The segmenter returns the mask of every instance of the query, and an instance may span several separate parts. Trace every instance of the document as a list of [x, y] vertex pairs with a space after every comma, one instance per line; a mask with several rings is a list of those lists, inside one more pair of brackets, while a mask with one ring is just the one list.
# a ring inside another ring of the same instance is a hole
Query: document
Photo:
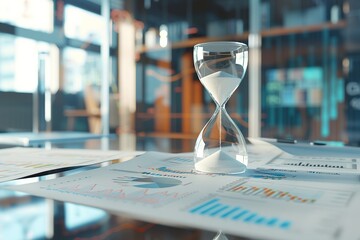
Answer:
[[[264, 170], [267, 172], [281, 172], [285, 174], [309, 174], [316, 175], [320, 177], [329, 176], [342, 176], [345, 178], [360, 178], [360, 149], [356, 153], [352, 147], [351, 150], [351, 154], [348, 153], [349, 148], [337, 148], [337, 155], [330, 153], [326, 154], [326, 147], [319, 150], [321, 154], [314, 154], [315, 152], [311, 147], [307, 147], [312, 151], [306, 151], [307, 148], [302, 147], [303, 150], [302, 155], [296, 155], [283, 151], [269, 161], [267, 160], [261, 161], [260, 164], [256, 165], [257, 170]], [[305, 155], [310, 152], [314, 155]], [[333, 147], [331, 151], [335, 151]]]
[[360, 169], [359, 165], [360, 163], [360, 158], [356, 157], [343, 157], [321, 156], [297, 156], [293, 155], [283, 152], [282, 154], [265, 164], [262, 168], [267, 169], [295, 170], [301, 172], [325, 173], [337, 175], [346, 174], [360, 174]]
[[[360, 235], [360, 228], [356, 227], [352, 223], [357, 222], [360, 215], [360, 186], [357, 179], [357, 184], [347, 184], [347, 182], [328, 182], [329, 178], [338, 176], [328, 176], [328, 178], [313, 178], [307, 179], [307, 175], [284, 174], [280, 172], [250, 169], [244, 175], [221, 175], [201, 173], [194, 171], [192, 154], [172, 154], [153, 152], [148, 152], [131, 160], [61, 178], [29, 184], [7, 187], [11, 189], [49, 198], [91, 206], [108, 210], [112, 212], [143, 220], [161, 224], [205, 229], [216, 232], [220, 230], [225, 233], [259, 239], [357, 239]], [[257, 159], [255, 163], [260, 164], [261, 160]], [[272, 160], [266, 159], [265, 164]], [[249, 149], [250, 155], [253, 150]]]
[[28, 148], [16, 147], [14, 148], [0, 149], [0, 182], [3, 182], [20, 178], [36, 174], [47, 171], [72, 167], [83, 166], [101, 163], [106, 161], [119, 159], [129, 157], [133, 157], [144, 152], [128, 151], [111, 151], [72, 149], [53, 149], [49, 150], [40, 148]]

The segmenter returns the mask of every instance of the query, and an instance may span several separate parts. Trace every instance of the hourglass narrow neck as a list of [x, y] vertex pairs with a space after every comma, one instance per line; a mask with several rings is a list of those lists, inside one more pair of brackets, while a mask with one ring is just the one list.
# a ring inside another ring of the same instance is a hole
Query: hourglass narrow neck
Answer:
[[225, 110], [226, 104], [228, 101], [228, 100], [225, 101], [221, 104], [219, 104], [215, 99], [214, 102], [216, 104], [216, 108], [223, 109]]
[[225, 102], [222, 106], [221, 104], [221, 106], [215, 102], [216, 104], [216, 108], [212, 116], [212, 118], [214, 117], [218, 117], [223, 114], [228, 115], [226, 108]]
[[229, 101], [230, 97], [229, 98], [222, 102], [221, 104], [217, 101], [215, 101], [217, 100], [213, 98], [213, 100], [217, 108], [220, 108], [225, 109], [226, 103]]

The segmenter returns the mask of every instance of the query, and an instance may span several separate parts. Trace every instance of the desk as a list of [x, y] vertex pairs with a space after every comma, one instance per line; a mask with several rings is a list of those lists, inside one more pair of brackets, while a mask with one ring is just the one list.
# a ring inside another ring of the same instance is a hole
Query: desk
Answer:
[[[48, 238], [59, 239], [161, 239], [210, 239], [215, 236], [215, 232], [205, 231], [200, 229], [184, 228], [156, 224], [149, 222], [140, 221], [129, 216], [120, 216], [99, 209], [91, 208], [75, 204], [61, 202], [6, 190], [0, 190], [0, 238], [10, 239], [22, 239], [26, 238], [37, 239], [44, 239]], [[138, 150], [156, 150], [168, 152], [173, 151], [177, 152], [188, 151], [187, 146], [194, 144], [191, 140], [185, 140], [154, 138], [133, 138], [129, 137], [133, 140], [125, 142], [128, 143], [134, 141], [134, 147]], [[89, 139], [81, 143], [77, 142], [74, 144], [70, 142], [53, 145], [53, 147], [74, 148], [86, 148], [99, 149], [104, 146], [100, 139]], [[12, 183], [23, 183], [27, 181], [41, 181], [45, 179], [66, 175], [71, 173], [71, 171], [85, 171], [99, 166], [92, 166], [79, 169], [46, 176], [29, 178], [29, 179], [15, 181]], [[114, 139], [108, 139], [107, 147], [112, 150], [121, 149], [123, 145], [121, 137]], [[291, 151], [306, 153], [307, 146], [297, 145], [287, 145], [281, 144], [278, 146], [285, 149], [291, 147]], [[345, 151], [351, 151], [353, 155], [359, 154], [360, 150], [352, 148], [341, 148]], [[242, 237], [227, 235], [229, 239], [243, 239]], [[338, 148], [331, 150], [335, 153], [341, 152]], [[324, 150], [324, 145], [320, 147]]]

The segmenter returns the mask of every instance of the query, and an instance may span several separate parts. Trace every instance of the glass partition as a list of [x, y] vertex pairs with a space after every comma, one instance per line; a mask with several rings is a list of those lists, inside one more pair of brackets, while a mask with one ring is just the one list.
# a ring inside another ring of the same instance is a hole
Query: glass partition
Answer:
[[[100, 46], [102, 30], [102, 16], [100, 15], [101, 3], [86, 1], [38, 0], [16, 0], [12, 1], [0, 0], [0, 95], [2, 103], [0, 107], [0, 112], [8, 113], [1, 118], [1, 132], [25, 131], [34, 131], [39, 120], [40, 130], [67, 131], [91, 131], [86, 117], [90, 115], [85, 107], [84, 92], [86, 85], [92, 85], [98, 94], [101, 82], [101, 71]], [[117, 52], [115, 40], [110, 50], [111, 67], [110, 72], [111, 92], [117, 91]], [[112, 42], [117, 35], [112, 28]], [[79, 110], [77, 112], [67, 113], [69, 109]], [[100, 119], [100, 113], [95, 113], [96, 118]], [[13, 107], [9, 108], [7, 102], [11, 102]], [[120, 3], [111, 6], [122, 7]], [[118, 99], [115, 92], [113, 99]], [[117, 108], [115, 101], [113, 109]]]
[[288, 138], [302, 140], [322, 140], [349, 143], [346, 128], [347, 123], [345, 97], [346, 75], [343, 66], [348, 54], [346, 50], [347, 44], [344, 34], [347, 27], [347, 1], [327, 1], [323, 2], [305, 1], [286, 1], [278, 0], [274, 1], [261, 1], [262, 13], [262, 64], [261, 68], [262, 80], [262, 137]]

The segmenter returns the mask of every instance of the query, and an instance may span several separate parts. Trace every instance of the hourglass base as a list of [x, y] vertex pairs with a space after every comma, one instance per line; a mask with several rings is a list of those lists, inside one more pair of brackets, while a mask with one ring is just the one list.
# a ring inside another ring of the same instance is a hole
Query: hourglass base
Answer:
[[225, 234], [223, 234], [220, 230], [215, 237], [214, 236], [213, 240], [228, 240], [228, 239]]
[[236, 155], [236, 158], [231, 156], [223, 150], [217, 150], [211, 154], [206, 157], [202, 158], [197, 158], [195, 165], [195, 170], [202, 172], [220, 174], [239, 174], [245, 172], [247, 168], [248, 157], [246, 156]]

